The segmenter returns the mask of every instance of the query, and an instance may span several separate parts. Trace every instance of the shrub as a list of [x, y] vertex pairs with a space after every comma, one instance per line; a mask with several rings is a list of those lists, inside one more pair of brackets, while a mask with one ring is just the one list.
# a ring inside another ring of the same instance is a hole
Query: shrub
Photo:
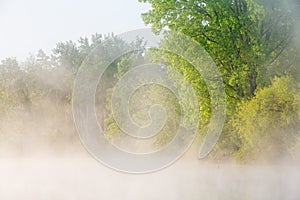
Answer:
[[299, 137], [299, 91], [294, 81], [291, 77], [283, 77], [281, 78], [275, 78], [270, 86], [265, 88], [259, 89], [251, 100], [242, 102], [238, 106], [236, 114], [230, 122], [230, 126], [232, 127], [233, 134], [236, 138], [235, 142], [238, 147], [235, 155], [238, 160], [252, 160], [260, 158], [275, 160], [284, 156], [290, 155], [290, 151], [295, 144]]

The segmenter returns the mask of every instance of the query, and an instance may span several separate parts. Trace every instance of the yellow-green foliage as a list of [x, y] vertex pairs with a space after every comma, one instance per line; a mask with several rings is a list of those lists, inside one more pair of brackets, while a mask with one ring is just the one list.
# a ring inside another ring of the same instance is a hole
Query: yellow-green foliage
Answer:
[[[145, 126], [152, 122], [149, 116], [149, 111], [151, 106], [155, 105], [159, 105], [163, 106], [166, 110], [167, 114], [166, 124], [158, 134], [152, 139], [154, 147], [160, 147], [165, 144], [170, 142], [173, 138], [177, 131], [178, 127], [180, 112], [180, 108], [175, 96], [167, 89], [163, 87], [158, 85], [151, 84], [142, 87], [135, 91], [130, 100], [129, 105], [130, 114], [132, 118], [132, 120], [140, 126]], [[124, 134], [116, 122], [112, 113], [105, 119], [105, 133], [106, 137], [112, 140], [116, 140], [121, 139]], [[106, 105], [108, 109], [111, 105], [111, 99], [109, 98]], [[110, 88], [107, 92], [110, 96], [112, 91]], [[155, 116], [159, 118], [161, 116]]]
[[237, 139], [237, 145], [239, 149], [236, 154], [237, 158], [243, 160], [247, 160], [255, 158], [270, 158], [275, 159], [283, 156], [287, 156], [290, 149], [298, 137], [299, 119], [299, 91], [294, 83], [293, 79], [289, 77], [284, 77], [282, 78], [275, 78], [270, 86], [257, 91], [255, 97], [249, 101], [243, 102], [238, 106], [236, 115], [230, 122], [233, 129], [233, 133]]

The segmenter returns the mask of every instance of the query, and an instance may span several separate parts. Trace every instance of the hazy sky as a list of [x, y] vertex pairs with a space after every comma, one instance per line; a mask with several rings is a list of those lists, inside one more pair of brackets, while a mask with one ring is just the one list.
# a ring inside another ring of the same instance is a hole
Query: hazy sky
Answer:
[[61, 41], [72, 40], [76, 41], [81, 36], [89, 36], [95, 33], [106, 33], [113, 32], [117, 34], [134, 29], [145, 27], [141, 19], [140, 14], [146, 11], [150, 8], [148, 4], [139, 3], [138, 0], [0, 0], [0, 59], [13, 56], [18, 58], [18, 60], [24, 60], [30, 53], [36, 53], [39, 48], [43, 49], [49, 54], [54, 47], [56, 43]]

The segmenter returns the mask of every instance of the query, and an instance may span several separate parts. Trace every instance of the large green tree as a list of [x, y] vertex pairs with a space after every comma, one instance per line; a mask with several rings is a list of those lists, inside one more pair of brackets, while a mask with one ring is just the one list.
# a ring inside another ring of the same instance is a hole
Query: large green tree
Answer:
[[[191, 37], [202, 45], [211, 56], [217, 65], [223, 77], [229, 101], [237, 102], [241, 99], [252, 97], [255, 93], [258, 86], [263, 85], [269, 82], [269, 78], [265, 76], [269, 66], [274, 63], [286, 48], [291, 40], [293, 35], [292, 26], [294, 22], [287, 8], [278, 0], [178, 0], [138, 0], [141, 2], [151, 3], [152, 9], [142, 15], [144, 22], [151, 25], [154, 31], [159, 32], [165, 28], [181, 32]], [[186, 64], [179, 67], [185, 68]]]

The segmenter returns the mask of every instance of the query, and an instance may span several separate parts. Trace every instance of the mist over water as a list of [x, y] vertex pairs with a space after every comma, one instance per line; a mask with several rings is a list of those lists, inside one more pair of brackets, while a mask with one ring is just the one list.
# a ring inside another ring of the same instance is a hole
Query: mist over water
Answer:
[[34, 199], [51, 200], [55, 199], [62, 200], [92, 200], [96, 199], [123, 200], [141, 199], [146, 200], [180, 200], [184, 199], [195, 200], [220, 200], [298, 200], [300, 196], [300, 177], [299, 164], [284, 160], [276, 164], [262, 164], [244, 165], [222, 162], [214, 162], [197, 159], [198, 148], [194, 146], [177, 162], [169, 167], [154, 173], [139, 175], [134, 175], [118, 172], [106, 167], [94, 159], [80, 144], [76, 135], [72, 135], [73, 139], [62, 141], [58, 143], [51, 143], [47, 140], [24, 138], [19, 140], [18, 144], [14, 146], [2, 146], [0, 160], [0, 200], [29, 200]]
[[12, 200], [22, 199], [26, 200], [35, 199], [62, 199], [67, 200], [82, 199], [104, 199], [117, 200], [122, 199], [126, 200], [137, 199], [151, 200], [154, 199], [162, 200], [201, 199], [220, 200], [218, 199], [239, 200], [247, 199], [256, 200], [297, 200], [300, 196], [300, 191], [298, 187], [300, 184], [300, 178], [299, 165], [290, 165], [286, 163], [278, 165], [264, 165], [242, 166], [227, 164], [209, 164], [195, 160], [181, 160], [170, 167], [156, 173], [141, 175], [132, 175], [120, 173], [105, 167], [87, 155], [80, 155], [50, 156], [45, 154], [31, 157], [13, 157], [0, 159], [0, 198]]

